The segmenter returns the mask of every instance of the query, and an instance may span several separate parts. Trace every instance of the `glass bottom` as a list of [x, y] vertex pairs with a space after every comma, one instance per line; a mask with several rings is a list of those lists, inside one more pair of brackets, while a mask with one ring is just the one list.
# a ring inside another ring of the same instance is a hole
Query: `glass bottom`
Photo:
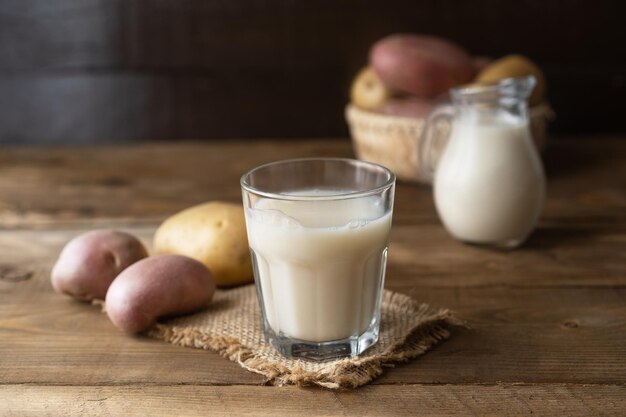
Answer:
[[295, 358], [300, 358], [315, 361], [324, 361], [347, 357], [353, 357], [362, 353], [377, 342], [379, 337], [379, 317], [375, 317], [368, 328], [363, 334], [339, 340], [324, 342], [313, 342], [300, 340], [288, 337], [281, 332], [277, 334], [273, 331], [267, 322], [264, 323], [265, 331], [265, 339], [280, 353], [285, 356]]

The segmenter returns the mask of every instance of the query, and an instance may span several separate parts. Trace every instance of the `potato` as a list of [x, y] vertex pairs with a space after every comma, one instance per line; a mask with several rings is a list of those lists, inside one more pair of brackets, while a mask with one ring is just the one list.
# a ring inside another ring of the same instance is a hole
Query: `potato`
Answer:
[[81, 235], [71, 240], [63, 249], [51, 273], [52, 286], [57, 292], [67, 294], [81, 300], [104, 299], [111, 282], [125, 269], [132, 264], [148, 256], [147, 250], [137, 238], [126, 233], [112, 230], [96, 230]]
[[387, 114], [402, 117], [417, 118], [421, 119], [426, 118], [438, 103], [436, 100], [426, 99], [415, 97], [410, 97], [406, 98], [399, 98], [388, 100], [381, 109], [381, 112]]
[[158, 229], [154, 238], [154, 247], [156, 252], [163, 254], [167, 253], [185, 255], [202, 262], [213, 274], [218, 286], [231, 286], [253, 281], [253, 276], [243, 209], [241, 205], [215, 201], [195, 206], [182, 211], [167, 219]]
[[107, 314], [115, 326], [124, 331], [131, 333], [140, 332], [149, 328], [156, 322], [157, 318], [193, 312], [207, 305], [212, 298], [215, 291], [215, 282], [209, 270], [201, 263], [188, 257], [177, 255], [158, 255], [139, 261], [122, 272], [111, 285], [106, 295], [105, 304]]
[[365, 110], [376, 110], [383, 106], [385, 102], [390, 96], [390, 92], [385, 86], [370, 66], [360, 69], [352, 84], [351, 91], [351, 101], [358, 107]]
[[520, 55], [508, 55], [491, 63], [482, 70], [477, 76], [475, 81], [481, 83], [490, 83], [497, 82], [503, 79], [523, 76], [532, 75], [536, 78], [537, 84], [529, 99], [529, 103], [531, 106], [539, 104], [545, 100], [546, 90], [545, 78], [538, 66], [529, 59]]
[[386, 37], [374, 44], [370, 52], [370, 64], [385, 85], [392, 90], [404, 92], [427, 98], [433, 98], [453, 87], [466, 83], [471, 80], [474, 74], [474, 70], [470, 56], [460, 47], [446, 40], [437, 37], [406, 34], [397, 34]]

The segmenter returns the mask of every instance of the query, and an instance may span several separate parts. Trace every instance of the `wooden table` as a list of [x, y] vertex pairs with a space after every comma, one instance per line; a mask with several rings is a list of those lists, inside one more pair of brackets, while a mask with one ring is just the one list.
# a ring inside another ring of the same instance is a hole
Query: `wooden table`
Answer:
[[549, 179], [548, 198], [539, 228], [523, 248], [509, 253], [461, 245], [446, 234], [437, 219], [429, 187], [398, 184], [386, 286], [433, 305], [452, 308], [471, 325], [418, 360], [392, 368], [368, 387], [342, 392], [311, 388], [261, 386], [262, 378], [211, 352], [178, 347], [143, 337], [129, 337], [116, 330], [98, 309], [51, 292], [49, 270], [62, 245], [73, 236], [91, 228], [114, 227], [138, 234], [147, 244], [160, 220], [186, 206], [212, 199], [240, 202], [239, 175], [264, 161], [306, 156], [352, 156], [350, 145], [345, 139], [290, 142], [264, 141], [165, 144], [75, 149], [1, 149], [0, 158], [0, 415], [202, 415], [221, 416], [244, 415], [364, 415], [381, 416], [463, 414], [626, 415], [626, 137], [561, 138], [552, 143], [545, 156]]

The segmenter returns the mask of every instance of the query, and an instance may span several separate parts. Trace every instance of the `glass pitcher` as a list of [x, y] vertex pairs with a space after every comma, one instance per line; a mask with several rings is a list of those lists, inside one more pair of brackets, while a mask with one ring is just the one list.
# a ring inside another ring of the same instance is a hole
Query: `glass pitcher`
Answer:
[[[427, 120], [422, 134], [418, 158], [424, 176], [432, 178], [435, 204], [439, 217], [450, 234], [462, 242], [506, 248], [513, 248], [522, 244], [534, 229], [543, 206], [545, 194], [545, 177], [540, 158], [533, 142], [529, 126], [527, 100], [536, 83], [533, 77], [507, 79], [492, 85], [470, 85], [451, 90], [452, 105], [443, 105], [436, 108]], [[449, 119], [451, 130], [447, 142], [435, 170], [432, 165], [435, 134], [439, 129], [441, 119]]]

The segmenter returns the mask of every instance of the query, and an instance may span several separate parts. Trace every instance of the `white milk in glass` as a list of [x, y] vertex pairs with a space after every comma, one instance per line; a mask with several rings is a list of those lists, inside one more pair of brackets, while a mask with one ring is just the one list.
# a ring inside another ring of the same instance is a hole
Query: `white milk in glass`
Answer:
[[[391, 222], [391, 211], [386, 212], [376, 197], [360, 197], [355, 199], [333, 200], [305, 200], [293, 201], [262, 199], [246, 212], [249, 245], [254, 252], [264, 303], [266, 318], [273, 331], [302, 341], [321, 342], [338, 340], [360, 335], [366, 331], [374, 318], [382, 291], [387, 246]], [[339, 191], [304, 190], [290, 195], [311, 196], [335, 195]]]

